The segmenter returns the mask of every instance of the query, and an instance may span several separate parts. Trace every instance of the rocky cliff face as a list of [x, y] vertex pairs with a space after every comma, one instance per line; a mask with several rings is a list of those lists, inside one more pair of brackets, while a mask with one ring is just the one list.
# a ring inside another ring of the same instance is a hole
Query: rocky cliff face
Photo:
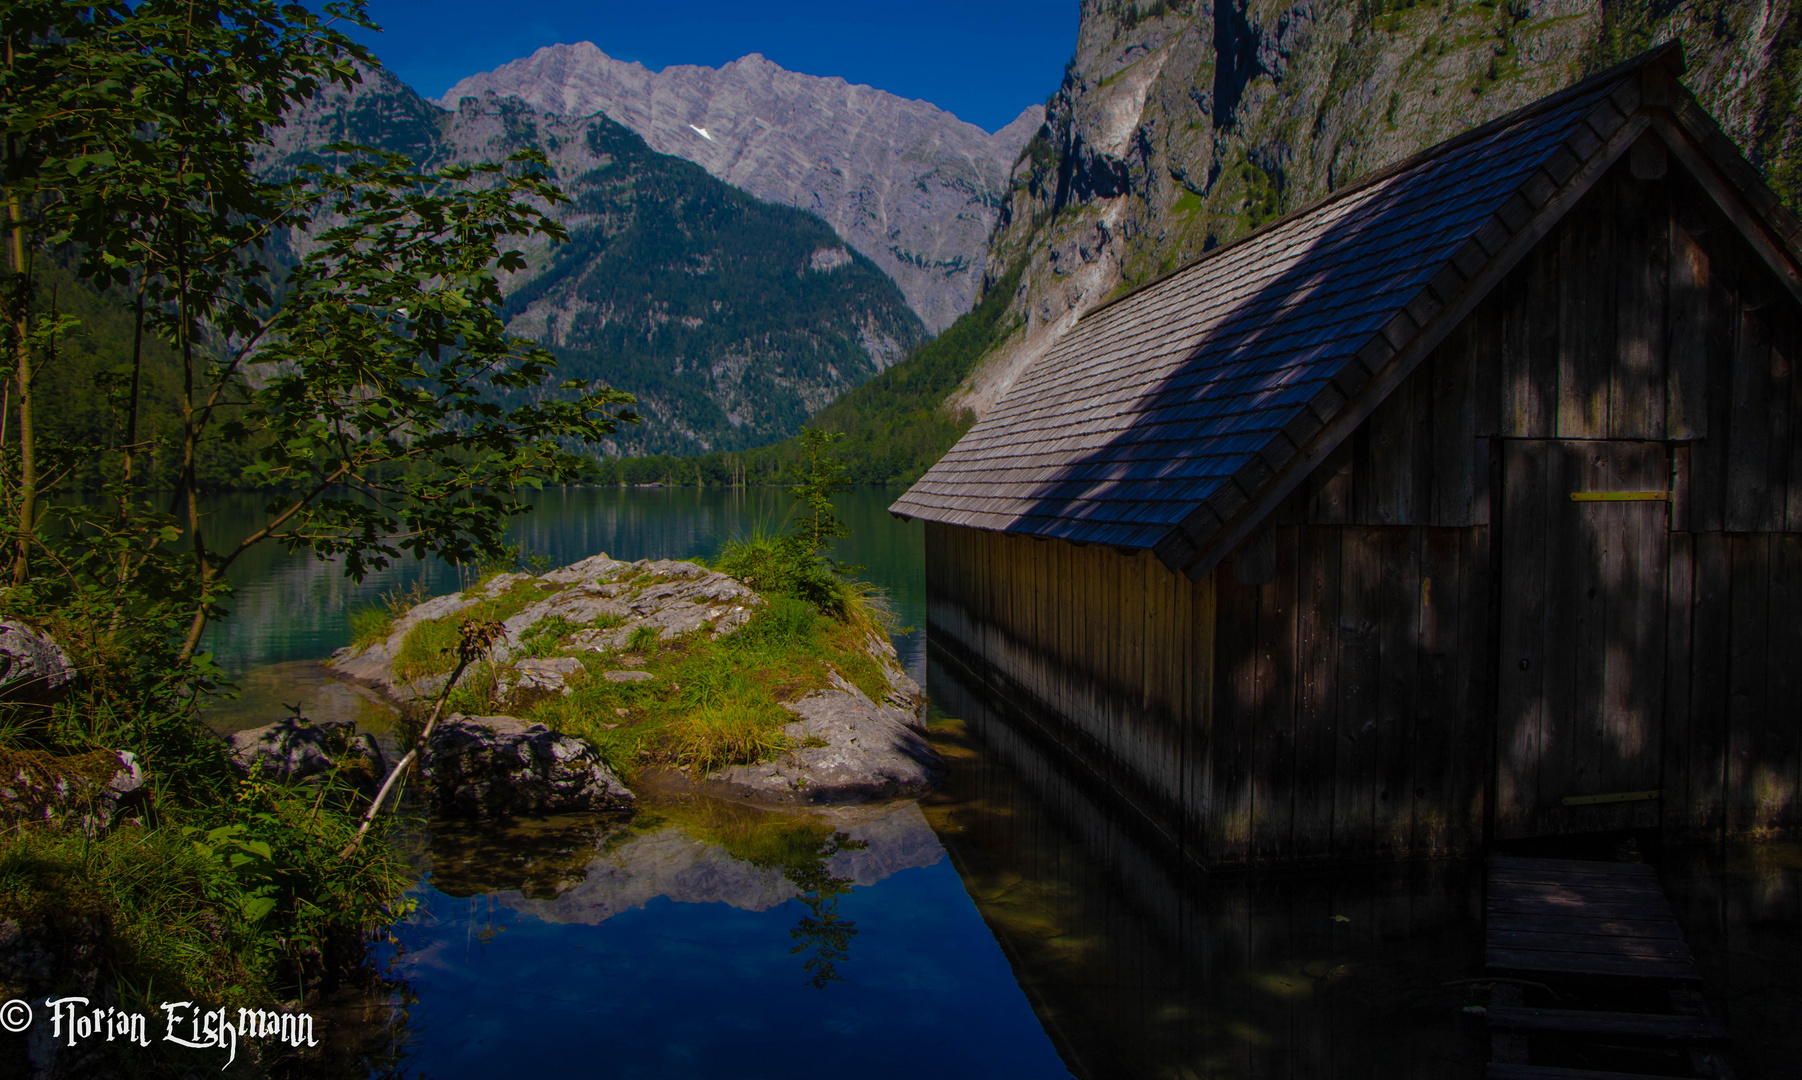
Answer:
[[527, 251], [529, 269], [507, 279], [509, 329], [552, 347], [570, 377], [597, 379], [638, 395], [646, 424], [620, 430], [615, 451], [684, 453], [755, 446], [781, 439], [839, 394], [890, 366], [923, 337], [923, 328], [892, 281], [812, 214], [758, 200], [681, 159], [652, 151], [638, 135], [603, 115], [573, 118], [543, 113], [525, 101], [488, 94], [463, 98], [453, 113], [426, 101], [386, 72], [375, 71], [351, 94], [334, 88], [288, 119], [265, 166], [289, 170], [327, 143], [345, 139], [396, 151], [428, 167], [499, 160], [519, 148], [542, 150], [570, 202], [555, 211], [570, 233], [569, 243]]
[[1597, 4], [1590, 0], [1517, 0], [1455, 4], [1405, 0], [1156, 0], [1083, 0], [1077, 51], [1042, 127], [1016, 165], [989, 252], [990, 267], [1026, 263], [1015, 302], [1026, 328], [990, 357], [952, 399], [984, 415], [1022, 370], [1082, 314], [1101, 301], [1419, 150], [1533, 101], [1657, 43], [1680, 38], [1688, 56], [1687, 83], [1794, 207], [1802, 184], [1792, 157], [1802, 24], [1792, 0], [1752, 4], [1713, 0]]
[[985, 245], [1005, 192], [1009, 168], [1044, 114], [1036, 104], [994, 135], [924, 102], [908, 100], [865, 86], [790, 72], [755, 53], [717, 69], [684, 65], [653, 73], [641, 65], [613, 60], [591, 43], [548, 46], [525, 58], [458, 82], [442, 99], [446, 106], [487, 93], [519, 98], [546, 112], [578, 117], [601, 112], [643, 137], [652, 149], [697, 163], [711, 174], [764, 200], [809, 211], [824, 219], [850, 247], [866, 256], [898, 283], [914, 311], [936, 332], [971, 307], [985, 268]]

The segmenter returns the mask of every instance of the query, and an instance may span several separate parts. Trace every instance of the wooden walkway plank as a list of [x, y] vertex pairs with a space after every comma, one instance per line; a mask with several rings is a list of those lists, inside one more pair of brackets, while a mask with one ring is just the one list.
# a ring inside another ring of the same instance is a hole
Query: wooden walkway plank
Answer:
[[1519, 1065], [1492, 1063], [1487, 1066], [1486, 1080], [1669, 1080], [1669, 1077], [1653, 1077], [1647, 1074], [1636, 1074], [1545, 1066]]
[[1486, 952], [1486, 965], [1489, 969], [1509, 972], [1566, 975], [1580, 977], [1636, 980], [1660, 984], [1687, 984], [1701, 982], [1693, 962], [1641, 957], [1618, 957], [1579, 953], [1550, 952], [1488, 948]]
[[1552, 915], [1497, 911], [1491, 910], [1488, 922], [1489, 929], [1496, 931], [1519, 931], [1561, 933], [1570, 932], [1573, 926], [1583, 926], [1586, 933], [1615, 933], [1633, 937], [1682, 939], [1681, 929], [1673, 922], [1661, 920], [1603, 919], [1586, 919], [1579, 922], [1566, 915]]
[[1489, 880], [1499, 883], [1545, 885], [1586, 890], [1630, 891], [1662, 895], [1662, 889], [1656, 878], [1643, 878], [1581, 873], [1559, 875], [1554, 872], [1530, 871], [1492, 870]]
[[1537, 951], [1691, 961], [1694, 957], [1681, 939], [1628, 937], [1604, 934], [1557, 933], [1491, 930], [1488, 936], [1488, 947], [1513, 951]]
[[1602, 875], [1657, 880], [1656, 871], [1648, 864], [1535, 858], [1512, 856], [1492, 856], [1486, 861], [1491, 871], [1566, 871], [1594, 875]]
[[1490, 1029], [1518, 1032], [1575, 1035], [1597, 1035], [1631, 1042], [1699, 1046], [1726, 1046], [1729, 1040], [1726, 1026], [1714, 1018], [1676, 1015], [1531, 1008], [1515, 1006], [1491, 1006], [1487, 1016]]
[[1496, 857], [1488, 861], [1486, 963], [1492, 969], [1591, 978], [1657, 981], [1663, 983], [1694, 984], [1701, 980], [1653, 868], [1637, 864], [1616, 864], [1570, 860], [1530, 860]]
[[1534, 884], [1518, 884], [1502, 882], [1490, 884], [1491, 900], [1510, 902], [1515, 909], [1539, 907], [1549, 912], [1567, 908], [1581, 908], [1592, 904], [1621, 909], [1642, 909], [1653, 917], [1668, 917], [1668, 905], [1661, 896], [1627, 890], [1590, 890]]
[[1638, 921], [1663, 918], [1665, 914], [1660, 908], [1644, 903], [1625, 903], [1615, 904], [1587, 903], [1577, 900], [1562, 903], [1546, 901], [1542, 898], [1529, 897], [1524, 899], [1506, 898], [1492, 898], [1489, 909], [1491, 913], [1546, 915], [1593, 920], [1624, 919]]

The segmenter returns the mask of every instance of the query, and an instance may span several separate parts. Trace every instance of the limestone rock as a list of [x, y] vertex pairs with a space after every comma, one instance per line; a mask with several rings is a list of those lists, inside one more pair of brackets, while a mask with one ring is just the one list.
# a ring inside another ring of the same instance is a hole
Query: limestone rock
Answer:
[[44, 706], [52, 705], [66, 697], [73, 681], [74, 669], [69, 657], [53, 639], [13, 620], [0, 621], [0, 702], [23, 703]]
[[495, 663], [513, 669], [502, 674], [501, 695], [527, 687], [567, 692], [567, 681], [582, 665], [573, 658], [511, 660], [541, 622], [555, 618], [579, 628], [571, 637], [569, 648], [594, 651], [623, 650], [634, 634], [648, 626], [663, 641], [704, 629], [716, 638], [737, 631], [764, 601], [755, 592], [728, 576], [686, 561], [660, 560], [619, 561], [602, 554], [538, 576], [507, 574], [492, 579], [482, 590], [432, 598], [397, 617], [387, 638], [365, 649], [341, 648], [326, 665], [336, 676], [377, 689], [396, 702], [433, 698], [444, 684], [444, 675], [403, 680], [393, 666], [407, 635], [425, 621], [456, 616], [483, 599], [502, 595], [523, 580], [557, 591], [503, 621], [504, 634], [490, 654]]
[[[575, 117], [601, 112], [641, 135], [653, 150], [689, 159], [715, 176], [764, 200], [812, 211], [898, 283], [909, 304], [931, 331], [940, 332], [974, 303], [985, 273], [984, 245], [1007, 187], [1009, 167], [1043, 119], [1043, 109], [1034, 103], [993, 135], [925, 102], [907, 100], [868, 86], [788, 71], [756, 53], [716, 68], [672, 64], [656, 74], [636, 63], [614, 60], [590, 42], [549, 46], [493, 71], [470, 76], [450, 88], [441, 101], [448, 108], [489, 93], [522, 99], [548, 112]], [[809, 262], [812, 272], [829, 272], [849, 261], [841, 248], [816, 251]]]
[[[1769, 74], [1784, 63], [1781, 42], [1794, 17], [1775, 18], [1761, 5], [1729, 5], [1716, 10], [1689, 4], [1651, 5], [1632, 39], [1621, 38], [1609, 6], [1588, 0], [1541, 0], [1510, 6], [1502, 19], [1487, 5], [1387, 5], [1376, 30], [1355, 4], [1236, 3], [1145, 5], [1083, 3], [1071, 64], [1048, 105], [1042, 139], [1016, 160], [985, 259], [989, 267], [1025, 264], [1011, 314], [1023, 318], [1025, 328], [989, 354], [944, 407], [986, 417], [1017, 379], [1085, 313], [1104, 301], [1411, 155], [1561, 89], [1655, 42], [1682, 39], [1689, 69], [1683, 80], [1753, 161], [1764, 161], [1765, 147], [1792, 145], [1802, 130], [1802, 109], [1770, 95], [1791, 84]], [[1778, 192], [1794, 207], [1802, 190]]]
[[571, 677], [584, 670], [581, 660], [571, 657], [552, 657], [539, 659], [528, 659], [517, 662], [512, 678], [502, 680], [500, 692], [502, 696], [517, 690], [537, 690], [561, 693], [566, 696], [574, 691], [567, 683]]
[[261, 776], [286, 782], [302, 781], [343, 768], [347, 779], [361, 787], [380, 784], [389, 769], [386, 757], [372, 734], [358, 734], [355, 723], [348, 720], [311, 721], [304, 717], [287, 717], [273, 724], [234, 733], [227, 737], [234, 759], [247, 771], [260, 766]]
[[142, 770], [131, 752], [98, 750], [81, 755], [61, 757], [38, 751], [0, 750], [0, 821], [8, 824], [33, 823], [74, 827], [91, 836], [142, 809], [146, 794]]
[[608, 681], [618, 683], [652, 681], [655, 677], [649, 672], [630, 670], [616, 670], [605, 672], [603, 677]]
[[634, 798], [588, 744], [574, 737], [557, 733], [543, 725], [505, 716], [472, 717], [454, 714], [438, 724], [425, 748], [424, 763], [433, 805], [440, 810], [476, 815], [543, 814], [580, 810], [629, 809]]
[[787, 707], [800, 718], [784, 730], [799, 746], [776, 760], [755, 765], [734, 766], [711, 774], [706, 778], [738, 796], [774, 803], [850, 803], [915, 796], [928, 792], [944, 774], [944, 761], [917, 730], [923, 725], [924, 697], [914, 680], [902, 674], [893, 694], [875, 703], [856, 686], [834, 675], [832, 688], [813, 692]]

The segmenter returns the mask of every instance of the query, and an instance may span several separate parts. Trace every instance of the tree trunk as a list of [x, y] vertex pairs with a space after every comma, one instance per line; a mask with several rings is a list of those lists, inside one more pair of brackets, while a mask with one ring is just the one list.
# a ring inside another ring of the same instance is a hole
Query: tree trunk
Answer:
[[29, 557], [32, 533], [35, 526], [37, 484], [33, 414], [31, 357], [28, 341], [28, 315], [29, 284], [26, 274], [23, 227], [21, 210], [17, 197], [8, 198], [12, 230], [12, 261], [18, 288], [14, 312], [16, 351], [16, 370], [14, 374], [18, 388], [17, 410], [20, 465], [16, 550], [12, 578], [15, 586], [24, 584], [29, 579]]

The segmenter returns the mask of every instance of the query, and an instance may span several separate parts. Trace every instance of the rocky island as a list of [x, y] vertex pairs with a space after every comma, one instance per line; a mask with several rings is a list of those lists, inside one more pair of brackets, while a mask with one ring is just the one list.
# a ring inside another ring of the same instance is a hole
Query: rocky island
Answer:
[[[500, 630], [488, 655], [450, 689], [447, 712], [425, 747], [424, 770], [435, 809], [480, 815], [622, 809], [633, 805], [635, 788], [684, 789], [769, 805], [843, 804], [915, 796], [926, 792], [943, 772], [942, 762], [923, 737], [926, 695], [901, 667], [885, 632], [857, 614], [829, 615], [792, 596], [766, 597], [727, 575], [692, 562], [661, 560], [618, 561], [602, 554], [547, 573], [500, 573], [464, 591], [400, 607], [385, 624], [334, 655], [326, 666], [339, 678], [372, 688], [404, 709], [425, 707], [446, 689], [457, 628], [472, 621], [497, 623]], [[236, 735], [242, 757], [272, 729]]]

